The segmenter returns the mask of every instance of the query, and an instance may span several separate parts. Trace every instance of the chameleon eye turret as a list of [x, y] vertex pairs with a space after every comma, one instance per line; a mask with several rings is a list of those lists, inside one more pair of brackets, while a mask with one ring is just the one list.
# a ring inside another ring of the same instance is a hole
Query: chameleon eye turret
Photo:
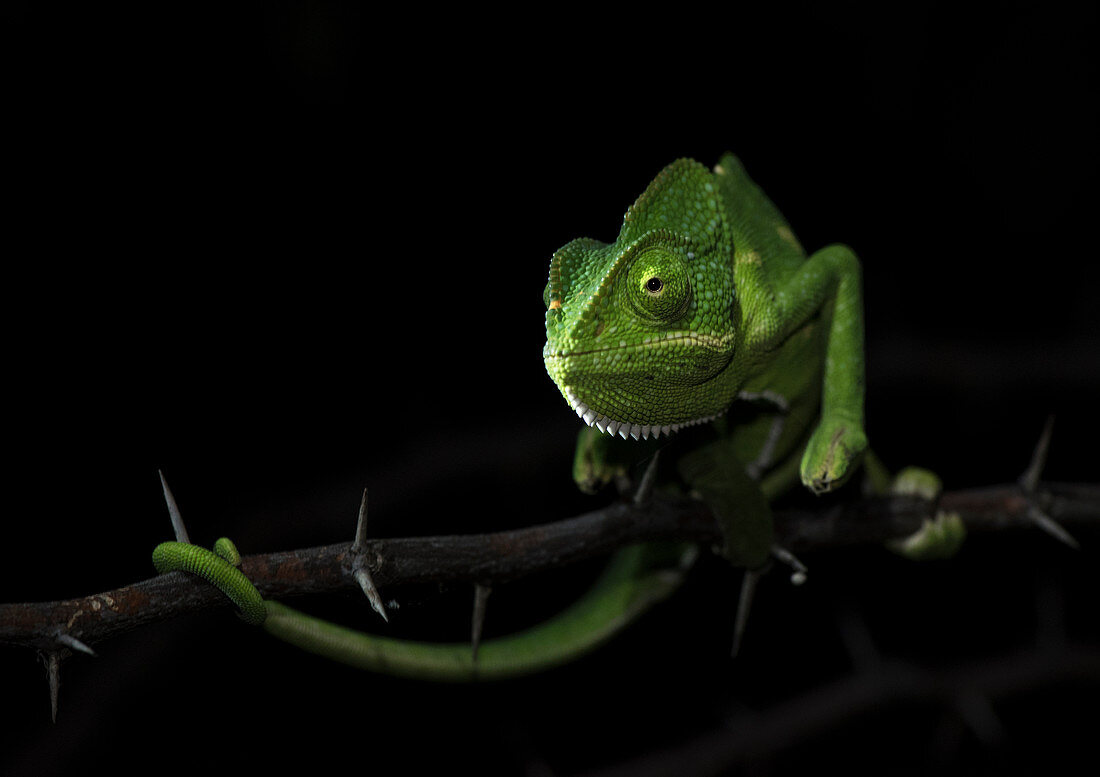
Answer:
[[556, 252], [551, 263], [545, 299], [548, 306], [545, 360], [547, 369], [576, 413], [591, 426], [622, 436], [646, 437], [670, 433], [683, 426], [704, 422], [723, 412], [736, 394], [735, 361], [736, 323], [731, 315], [733, 303], [732, 243], [721, 212], [714, 175], [697, 163], [683, 159], [665, 169], [628, 211], [616, 242], [607, 244], [592, 240], [575, 240]]
[[645, 320], [657, 324], [673, 324], [683, 318], [688, 311], [691, 300], [691, 285], [686, 262], [675, 252], [662, 249], [653, 249], [637, 257], [631, 266], [628, 276], [630, 300], [636, 313]]

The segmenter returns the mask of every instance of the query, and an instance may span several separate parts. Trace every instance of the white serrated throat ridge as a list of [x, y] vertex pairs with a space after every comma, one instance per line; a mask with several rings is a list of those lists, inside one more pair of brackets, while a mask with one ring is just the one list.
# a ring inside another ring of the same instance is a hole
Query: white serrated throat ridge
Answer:
[[564, 387], [563, 392], [571, 407], [588, 426], [597, 428], [600, 432], [625, 438], [630, 437], [636, 440], [643, 439], [658, 438], [663, 435], [667, 436], [683, 428], [710, 422], [721, 414], [716, 414], [684, 422], [662, 425], [656, 424], [644, 425], [616, 420], [593, 410], [577, 396], [571, 388]]

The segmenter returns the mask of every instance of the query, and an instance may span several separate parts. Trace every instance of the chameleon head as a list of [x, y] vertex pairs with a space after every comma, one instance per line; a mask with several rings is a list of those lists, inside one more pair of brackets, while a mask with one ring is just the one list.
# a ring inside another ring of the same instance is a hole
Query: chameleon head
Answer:
[[546, 369], [574, 410], [587, 423], [609, 433], [638, 438], [667, 434], [681, 427], [710, 420], [724, 410], [731, 398], [725, 378], [734, 355], [736, 314], [729, 251], [708, 170], [693, 162], [682, 160], [669, 166], [627, 213], [618, 241], [609, 245], [586, 239], [573, 241], [554, 254], [545, 291], [547, 342], [543, 352]]

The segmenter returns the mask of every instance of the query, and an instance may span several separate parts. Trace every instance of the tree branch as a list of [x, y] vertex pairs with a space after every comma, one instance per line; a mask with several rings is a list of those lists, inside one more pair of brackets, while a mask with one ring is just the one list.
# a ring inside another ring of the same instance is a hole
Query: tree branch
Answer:
[[870, 714], [880, 717], [905, 704], [939, 705], [933, 708], [953, 710], [984, 746], [992, 747], [1005, 737], [996, 717], [985, 721], [982, 709], [972, 710], [974, 701], [981, 705], [1056, 683], [1084, 684], [1100, 676], [1100, 652], [1072, 644], [1047, 652], [1027, 648], [991, 659], [987, 658], [953, 670], [928, 669], [893, 659], [874, 671], [855, 672], [756, 714], [744, 714], [714, 730], [707, 731], [686, 742], [650, 752], [607, 768], [585, 772], [583, 777], [674, 777], [685, 774], [719, 774], [743, 764], [772, 757], [793, 745], [841, 728], [844, 723]]
[[[362, 542], [362, 556], [355, 555], [349, 543], [244, 557], [241, 569], [266, 598], [327, 592], [358, 587], [355, 561], [364, 561], [379, 588], [431, 581], [465, 581], [481, 584], [496, 583], [608, 553], [618, 548], [648, 540], [673, 539], [710, 543], [719, 539], [717, 524], [703, 503], [686, 499], [656, 495], [642, 505], [626, 500], [570, 519], [522, 529], [486, 534], [369, 540]], [[56, 653], [93, 644], [144, 625], [227, 603], [216, 589], [182, 572], [173, 572], [107, 592], [61, 601], [0, 605], [0, 642]], [[912, 534], [931, 513], [934, 505], [915, 497], [866, 498], [817, 510], [781, 510], [776, 513], [777, 544], [795, 553], [882, 542]], [[1036, 526], [1036, 512], [1065, 525], [1100, 525], [1100, 485], [1042, 484], [1032, 492], [1019, 484], [946, 492], [939, 498], [939, 509], [958, 513], [971, 533]]]

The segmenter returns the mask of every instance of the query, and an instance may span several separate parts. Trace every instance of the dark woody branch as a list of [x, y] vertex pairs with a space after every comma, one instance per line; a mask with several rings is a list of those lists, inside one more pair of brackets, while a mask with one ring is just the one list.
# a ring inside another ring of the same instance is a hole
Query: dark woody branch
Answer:
[[[359, 588], [364, 566], [378, 589], [432, 581], [466, 581], [484, 586], [602, 555], [637, 542], [665, 539], [713, 543], [719, 539], [717, 527], [705, 505], [688, 499], [656, 495], [647, 500], [625, 500], [580, 516], [548, 524], [488, 534], [369, 540], [358, 539], [359, 553], [353, 552], [353, 542], [245, 557], [240, 568], [267, 599]], [[814, 510], [786, 510], [775, 513], [777, 545], [795, 554], [863, 544], [877, 544], [911, 534], [937, 509], [958, 513], [970, 533], [1039, 526], [1058, 535], [1055, 527], [1096, 526], [1100, 523], [1100, 485], [1021, 483], [942, 493], [937, 506], [915, 497], [868, 498]], [[217, 589], [177, 571], [99, 594], [55, 602], [0, 604], [0, 643], [31, 647], [50, 655], [64, 655], [142, 626], [226, 603]]]

